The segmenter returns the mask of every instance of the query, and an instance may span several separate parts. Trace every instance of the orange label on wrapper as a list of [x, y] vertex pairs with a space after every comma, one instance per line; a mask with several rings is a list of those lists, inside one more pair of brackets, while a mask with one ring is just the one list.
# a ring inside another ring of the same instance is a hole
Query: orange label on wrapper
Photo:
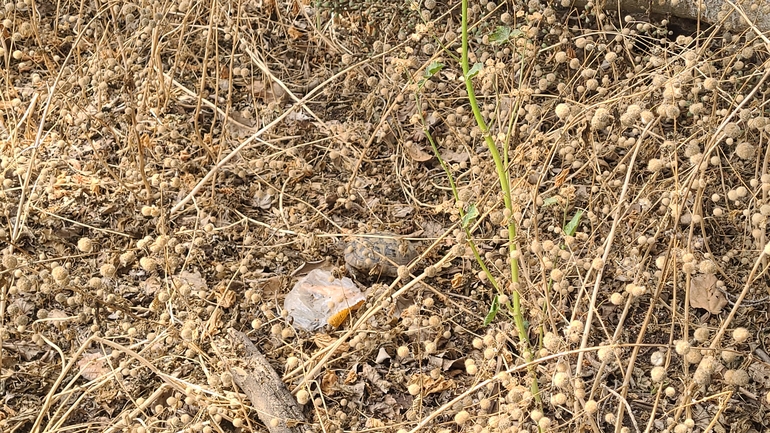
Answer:
[[357, 303], [349, 308], [345, 308], [334, 314], [328, 318], [327, 323], [335, 328], [339, 327], [348, 317], [352, 312], [358, 310], [364, 303], [363, 299]]

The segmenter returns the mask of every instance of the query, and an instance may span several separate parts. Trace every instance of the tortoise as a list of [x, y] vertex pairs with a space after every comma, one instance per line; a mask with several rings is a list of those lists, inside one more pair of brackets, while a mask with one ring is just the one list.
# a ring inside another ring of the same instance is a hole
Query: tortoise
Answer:
[[398, 266], [409, 264], [417, 255], [414, 244], [391, 233], [374, 233], [365, 236], [355, 236], [347, 242], [344, 251], [344, 260], [349, 273], [358, 279], [363, 280], [376, 279], [383, 276], [388, 277], [397, 277]]

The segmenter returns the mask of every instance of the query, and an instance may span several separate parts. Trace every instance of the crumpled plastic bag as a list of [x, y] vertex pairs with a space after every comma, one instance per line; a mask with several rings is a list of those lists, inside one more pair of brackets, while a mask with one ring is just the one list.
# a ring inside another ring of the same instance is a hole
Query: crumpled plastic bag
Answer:
[[357, 310], [364, 303], [365, 297], [350, 278], [334, 279], [329, 271], [318, 269], [314, 269], [298, 281], [287, 295], [284, 301], [284, 308], [293, 320], [293, 326], [309, 331], [314, 331], [328, 324], [336, 328], [347, 318], [351, 311]]

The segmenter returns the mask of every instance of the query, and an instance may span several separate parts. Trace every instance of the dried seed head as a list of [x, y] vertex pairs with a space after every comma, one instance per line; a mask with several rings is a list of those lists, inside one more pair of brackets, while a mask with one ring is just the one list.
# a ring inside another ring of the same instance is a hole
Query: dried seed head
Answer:
[[731, 363], [735, 361], [739, 358], [739, 354], [735, 350], [725, 349], [720, 352], [720, 355], [723, 361], [727, 363]]
[[665, 353], [659, 350], [652, 353], [650, 359], [652, 365], [655, 366], [661, 366], [664, 364], [665, 360]]
[[681, 355], [685, 355], [691, 350], [691, 346], [689, 342], [682, 340], [681, 340], [675, 343], [675, 350], [677, 354]]
[[740, 369], [735, 370], [727, 370], [724, 374], [724, 378], [727, 383], [731, 385], [740, 386], [746, 386], [749, 382], [749, 376], [746, 370]]
[[646, 292], [646, 286], [633, 284], [634, 283], [631, 283], [626, 286], [626, 292], [630, 294], [630, 295], [634, 297], [638, 297], [644, 295]]
[[57, 267], [53, 268], [51, 274], [55, 281], [60, 283], [65, 281], [68, 279], [69, 273], [67, 269], [62, 266], [55, 266]]
[[584, 406], [586, 413], [591, 414], [595, 414], [598, 410], [598, 403], [594, 400], [587, 400]]
[[398, 357], [403, 358], [407, 357], [409, 354], [409, 348], [406, 346], [401, 346], [397, 348], [397, 355]]
[[18, 264], [17, 258], [15, 256], [11, 255], [4, 255], [2, 259], [2, 264], [5, 269], [15, 269]]
[[661, 159], [660, 159], [653, 158], [648, 161], [648, 164], [647, 169], [652, 172], [657, 172], [661, 170], [665, 165]]
[[652, 368], [650, 375], [653, 382], [658, 383], [662, 382], [666, 377], [666, 371], [665, 367], [661, 366], [657, 366]]
[[140, 259], [140, 265], [142, 269], [148, 272], [152, 272], [157, 267], [157, 263], [155, 259], [148, 257], [145, 256]]
[[[115, 276], [116, 272], [116, 268], [114, 265], [110, 264], [105, 264], [100, 267], [100, 274], [104, 277], [108, 277], [110, 278]], [[98, 280], [101, 282], [101, 279]]]
[[562, 393], [556, 393], [551, 396], [551, 404], [555, 406], [561, 406], [566, 404], [568, 399], [567, 398], [566, 394]]
[[621, 305], [623, 302], [624, 298], [622, 294], [617, 292], [614, 292], [610, 297], [610, 302], [614, 305]]
[[555, 108], [555, 113], [557, 117], [559, 117], [560, 120], [564, 120], [568, 118], [570, 114], [570, 105], [565, 103], [559, 103]]
[[592, 129], [596, 130], [600, 130], [604, 129], [611, 124], [614, 120], [614, 118], [607, 109], [602, 107], [597, 109], [593, 116], [591, 120], [591, 125]]
[[743, 327], [739, 327], [734, 330], [732, 334], [733, 340], [738, 344], [744, 343], [744, 342], [748, 341], [751, 336], [750, 331]]
[[747, 142], [742, 142], [737, 145], [735, 150], [735, 154], [741, 159], [747, 160], [753, 158], [755, 151], [754, 146]]
[[120, 255], [119, 260], [122, 266], [126, 266], [134, 262], [136, 258], [136, 254], [132, 251], [128, 251]]
[[702, 343], [707, 341], [710, 333], [707, 327], [704, 326], [699, 328], [694, 331], [694, 339], [699, 342]]
[[308, 391], [304, 389], [302, 389], [297, 392], [296, 397], [297, 401], [300, 405], [304, 405], [307, 404], [310, 398], [310, 395]]
[[553, 377], [553, 384], [555, 387], [565, 389], [569, 387], [570, 382], [570, 378], [568, 373], [564, 372], [556, 372]]
[[468, 411], [464, 410], [462, 410], [456, 414], [454, 418], [455, 423], [459, 425], [463, 425], [464, 424], [470, 419], [470, 415]]

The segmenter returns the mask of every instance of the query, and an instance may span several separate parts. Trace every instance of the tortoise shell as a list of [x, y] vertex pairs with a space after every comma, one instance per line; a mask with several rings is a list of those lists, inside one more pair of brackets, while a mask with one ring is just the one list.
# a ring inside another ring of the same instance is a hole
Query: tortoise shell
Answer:
[[347, 270], [357, 278], [366, 280], [371, 278], [376, 279], [381, 276], [396, 277], [398, 266], [407, 264], [417, 256], [414, 245], [410, 242], [390, 233], [374, 233], [365, 237], [361, 236], [353, 237], [346, 245], [344, 252], [344, 258]]

